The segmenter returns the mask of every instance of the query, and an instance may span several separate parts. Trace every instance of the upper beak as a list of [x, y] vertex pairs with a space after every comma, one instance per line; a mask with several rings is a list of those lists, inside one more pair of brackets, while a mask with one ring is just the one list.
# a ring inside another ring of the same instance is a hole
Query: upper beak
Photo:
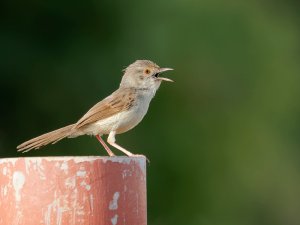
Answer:
[[[164, 72], [174, 70], [171, 68], [160, 68], [159, 71], [159, 73], [163, 73]], [[171, 82], [175, 82], [174, 81], [168, 78], [166, 78], [158, 76], [157, 79]]]

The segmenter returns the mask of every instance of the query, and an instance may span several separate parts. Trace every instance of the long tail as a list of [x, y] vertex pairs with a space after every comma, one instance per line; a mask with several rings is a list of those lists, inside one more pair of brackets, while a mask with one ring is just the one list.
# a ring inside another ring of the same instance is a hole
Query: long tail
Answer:
[[70, 135], [74, 132], [72, 129], [73, 128], [75, 124], [73, 124], [53, 131], [39, 136], [29, 140], [17, 146], [18, 151], [26, 152], [29, 151], [33, 149], [37, 149], [43, 146], [50, 144], [50, 143], [54, 144], [64, 138], [69, 136]]

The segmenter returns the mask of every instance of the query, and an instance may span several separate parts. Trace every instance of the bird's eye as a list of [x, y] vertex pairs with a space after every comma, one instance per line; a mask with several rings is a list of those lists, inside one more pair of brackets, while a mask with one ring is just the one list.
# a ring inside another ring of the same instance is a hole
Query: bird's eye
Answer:
[[151, 71], [148, 69], [146, 69], [145, 72], [145, 74], [150, 74]]

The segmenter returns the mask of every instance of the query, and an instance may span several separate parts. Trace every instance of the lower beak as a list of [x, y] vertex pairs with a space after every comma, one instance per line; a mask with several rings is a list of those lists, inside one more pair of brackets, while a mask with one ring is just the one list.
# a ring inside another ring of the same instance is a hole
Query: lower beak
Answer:
[[[171, 82], [175, 82], [174, 81], [168, 78], [160, 77], [160, 76], [156, 78], [159, 80]], [[171, 68], [160, 68], [159, 71], [160, 74], [164, 72], [174, 70]]]
[[175, 82], [174, 81], [168, 78], [162, 77], [158, 77], [157, 79], [159, 80], [171, 82]]

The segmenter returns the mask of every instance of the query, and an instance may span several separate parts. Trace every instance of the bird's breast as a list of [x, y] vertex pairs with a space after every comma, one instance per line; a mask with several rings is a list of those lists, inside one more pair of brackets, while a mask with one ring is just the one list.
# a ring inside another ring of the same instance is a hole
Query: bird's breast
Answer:
[[119, 121], [116, 125], [116, 127], [115, 129], [117, 134], [126, 132], [127, 131], [133, 128], [139, 123], [141, 122], [147, 111], [147, 110], [136, 107], [135, 107], [131, 109], [131, 110], [120, 113], [120, 117]]
[[97, 121], [96, 123], [92, 124], [87, 128], [86, 133], [93, 135], [101, 134], [108, 134], [112, 131], [116, 131], [117, 134], [123, 133], [131, 129], [137, 125], [143, 118], [147, 112], [151, 99], [148, 99], [138, 98], [132, 106], [128, 109], [120, 112], [114, 115], [104, 119]]

